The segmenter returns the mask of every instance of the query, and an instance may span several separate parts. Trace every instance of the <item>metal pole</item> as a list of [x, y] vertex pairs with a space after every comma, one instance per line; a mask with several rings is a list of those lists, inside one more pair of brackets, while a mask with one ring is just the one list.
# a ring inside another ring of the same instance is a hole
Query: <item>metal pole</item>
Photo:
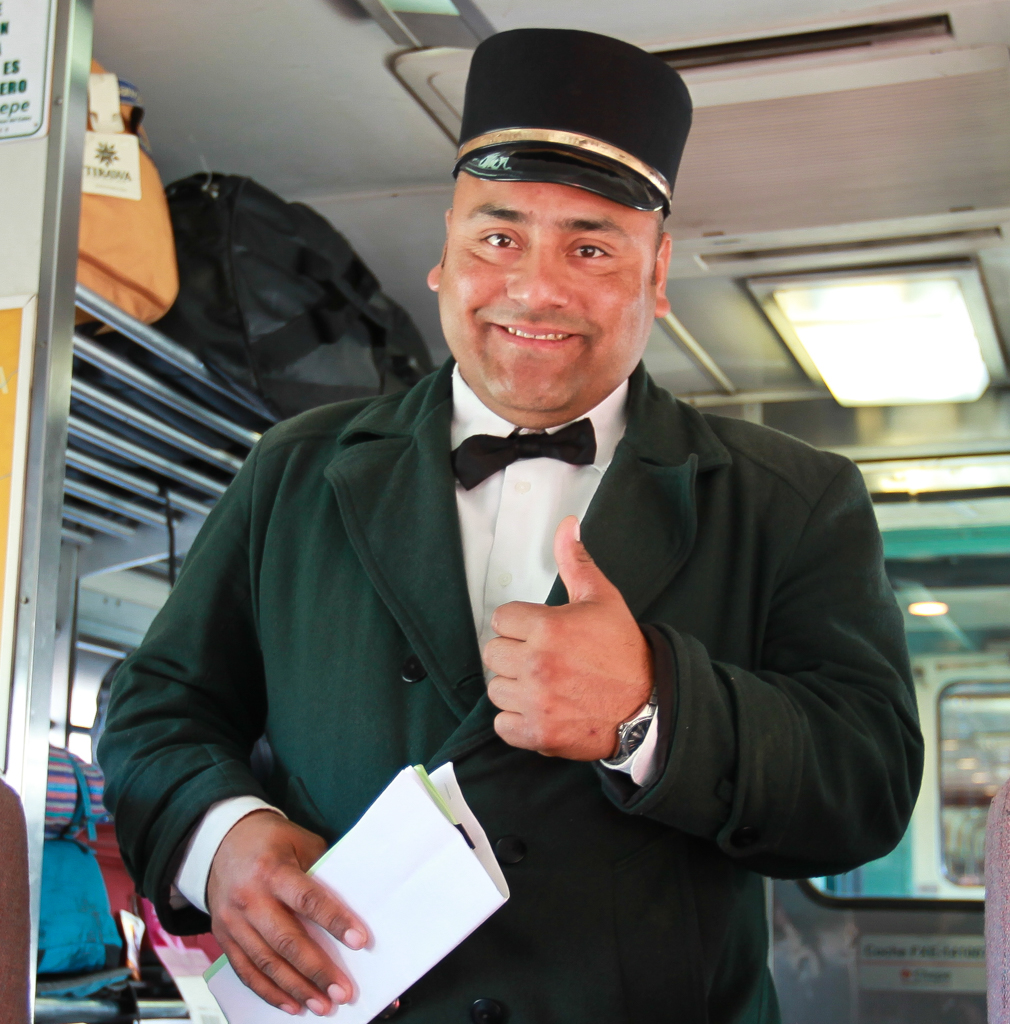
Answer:
[[69, 737], [73, 663], [74, 626], [76, 613], [77, 569], [78, 547], [71, 543], [64, 543], [61, 549], [58, 606], [54, 652], [53, 686], [51, 698], [51, 711], [52, 721], [51, 740], [59, 746], [66, 746]]
[[92, 0], [55, 0], [52, 112], [48, 142], [37, 317], [30, 398], [17, 619], [15, 628], [7, 775], [22, 797], [28, 828], [32, 931], [31, 954], [34, 965], [37, 945], [48, 755], [49, 718], [55, 642], [61, 537], [61, 508], [72, 361], [72, 342], [84, 134], [87, 121], [87, 91], [92, 39]]

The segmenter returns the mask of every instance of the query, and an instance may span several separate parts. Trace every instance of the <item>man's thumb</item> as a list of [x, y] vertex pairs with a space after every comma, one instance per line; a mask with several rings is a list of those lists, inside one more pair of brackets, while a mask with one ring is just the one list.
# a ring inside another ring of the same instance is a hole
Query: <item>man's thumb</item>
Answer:
[[557, 529], [554, 540], [554, 554], [560, 577], [568, 592], [570, 603], [592, 600], [601, 596], [604, 590], [609, 590], [611, 586], [582, 543], [580, 537], [580, 523], [576, 516], [572, 515], [562, 520]]

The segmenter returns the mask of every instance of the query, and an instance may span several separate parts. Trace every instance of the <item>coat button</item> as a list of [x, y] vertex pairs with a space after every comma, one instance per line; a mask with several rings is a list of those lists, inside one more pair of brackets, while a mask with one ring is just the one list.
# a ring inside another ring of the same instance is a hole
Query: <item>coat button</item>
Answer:
[[401, 1002], [399, 998], [397, 998], [377, 1015], [377, 1020], [387, 1020], [392, 1018], [397, 1014], [401, 1007]]
[[500, 838], [495, 845], [495, 856], [501, 864], [514, 865], [523, 860], [527, 851], [527, 847], [523, 839], [518, 836], [511, 835]]
[[504, 1024], [506, 1017], [505, 1007], [497, 1001], [489, 998], [481, 998], [474, 1001], [470, 1009], [470, 1018], [473, 1024]]
[[416, 683], [421, 681], [428, 675], [420, 659], [415, 654], [411, 654], [404, 662], [401, 669], [402, 680], [407, 683]]
[[730, 837], [730, 844], [737, 848], [746, 848], [751, 846], [758, 842], [760, 835], [759, 830], [753, 826], [742, 826], [734, 831]]

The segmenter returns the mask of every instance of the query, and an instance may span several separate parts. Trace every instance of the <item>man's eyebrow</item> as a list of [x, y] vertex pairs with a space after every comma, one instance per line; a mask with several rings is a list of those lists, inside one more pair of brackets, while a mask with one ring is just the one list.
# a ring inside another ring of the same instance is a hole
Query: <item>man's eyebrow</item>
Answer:
[[468, 219], [485, 216], [514, 223], [525, 223], [528, 219], [527, 215], [517, 210], [511, 208], [498, 206], [489, 202], [474, 208], [470, 213]]
[[628, 233], [618, 224], [607, 216], [602, 218], [574, 218], [560, 221], [558, 226], [564, 230], [580, 232], [610, 232], [624, 235]]
[[[558, 225], [562, 230], [578, 232], [608, 232], [623, 235], [628, 234], [620, 225], [608, 217], [595, 218], [577, 217], [559, 221]], [[468, 220], [480, 217], [488, 217], [513, 223], [527, 223], [530, 217], [522, 211], [488, 202], [474, 208], [468, 216]]]

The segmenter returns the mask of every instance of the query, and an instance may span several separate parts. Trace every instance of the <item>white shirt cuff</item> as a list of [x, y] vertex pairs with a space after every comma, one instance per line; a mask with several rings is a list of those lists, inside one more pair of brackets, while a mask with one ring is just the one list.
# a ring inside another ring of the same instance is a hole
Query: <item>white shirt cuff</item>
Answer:
[[658, 736], [658, 724], [659, 714], [658, 709], [651, 721], [646, 734], [641, 743], [626, 761], [620, 766], [613, 766], [607, 765], [611, 770], [628, 774], [636, 785], [644, 786], [652, 782], [656, 764], [656, 755]]
[[170, 893], [170, 904], [175, 910], [191, 905], [207, 914], [206, 889], [213, 860], [221, 843], [229, 831], [243, 818], [256, 811], [269, 810], [286, 817], [279, 809], [254, 796], [239, 796], [216, 802], [207, 811], [190, 838]]

